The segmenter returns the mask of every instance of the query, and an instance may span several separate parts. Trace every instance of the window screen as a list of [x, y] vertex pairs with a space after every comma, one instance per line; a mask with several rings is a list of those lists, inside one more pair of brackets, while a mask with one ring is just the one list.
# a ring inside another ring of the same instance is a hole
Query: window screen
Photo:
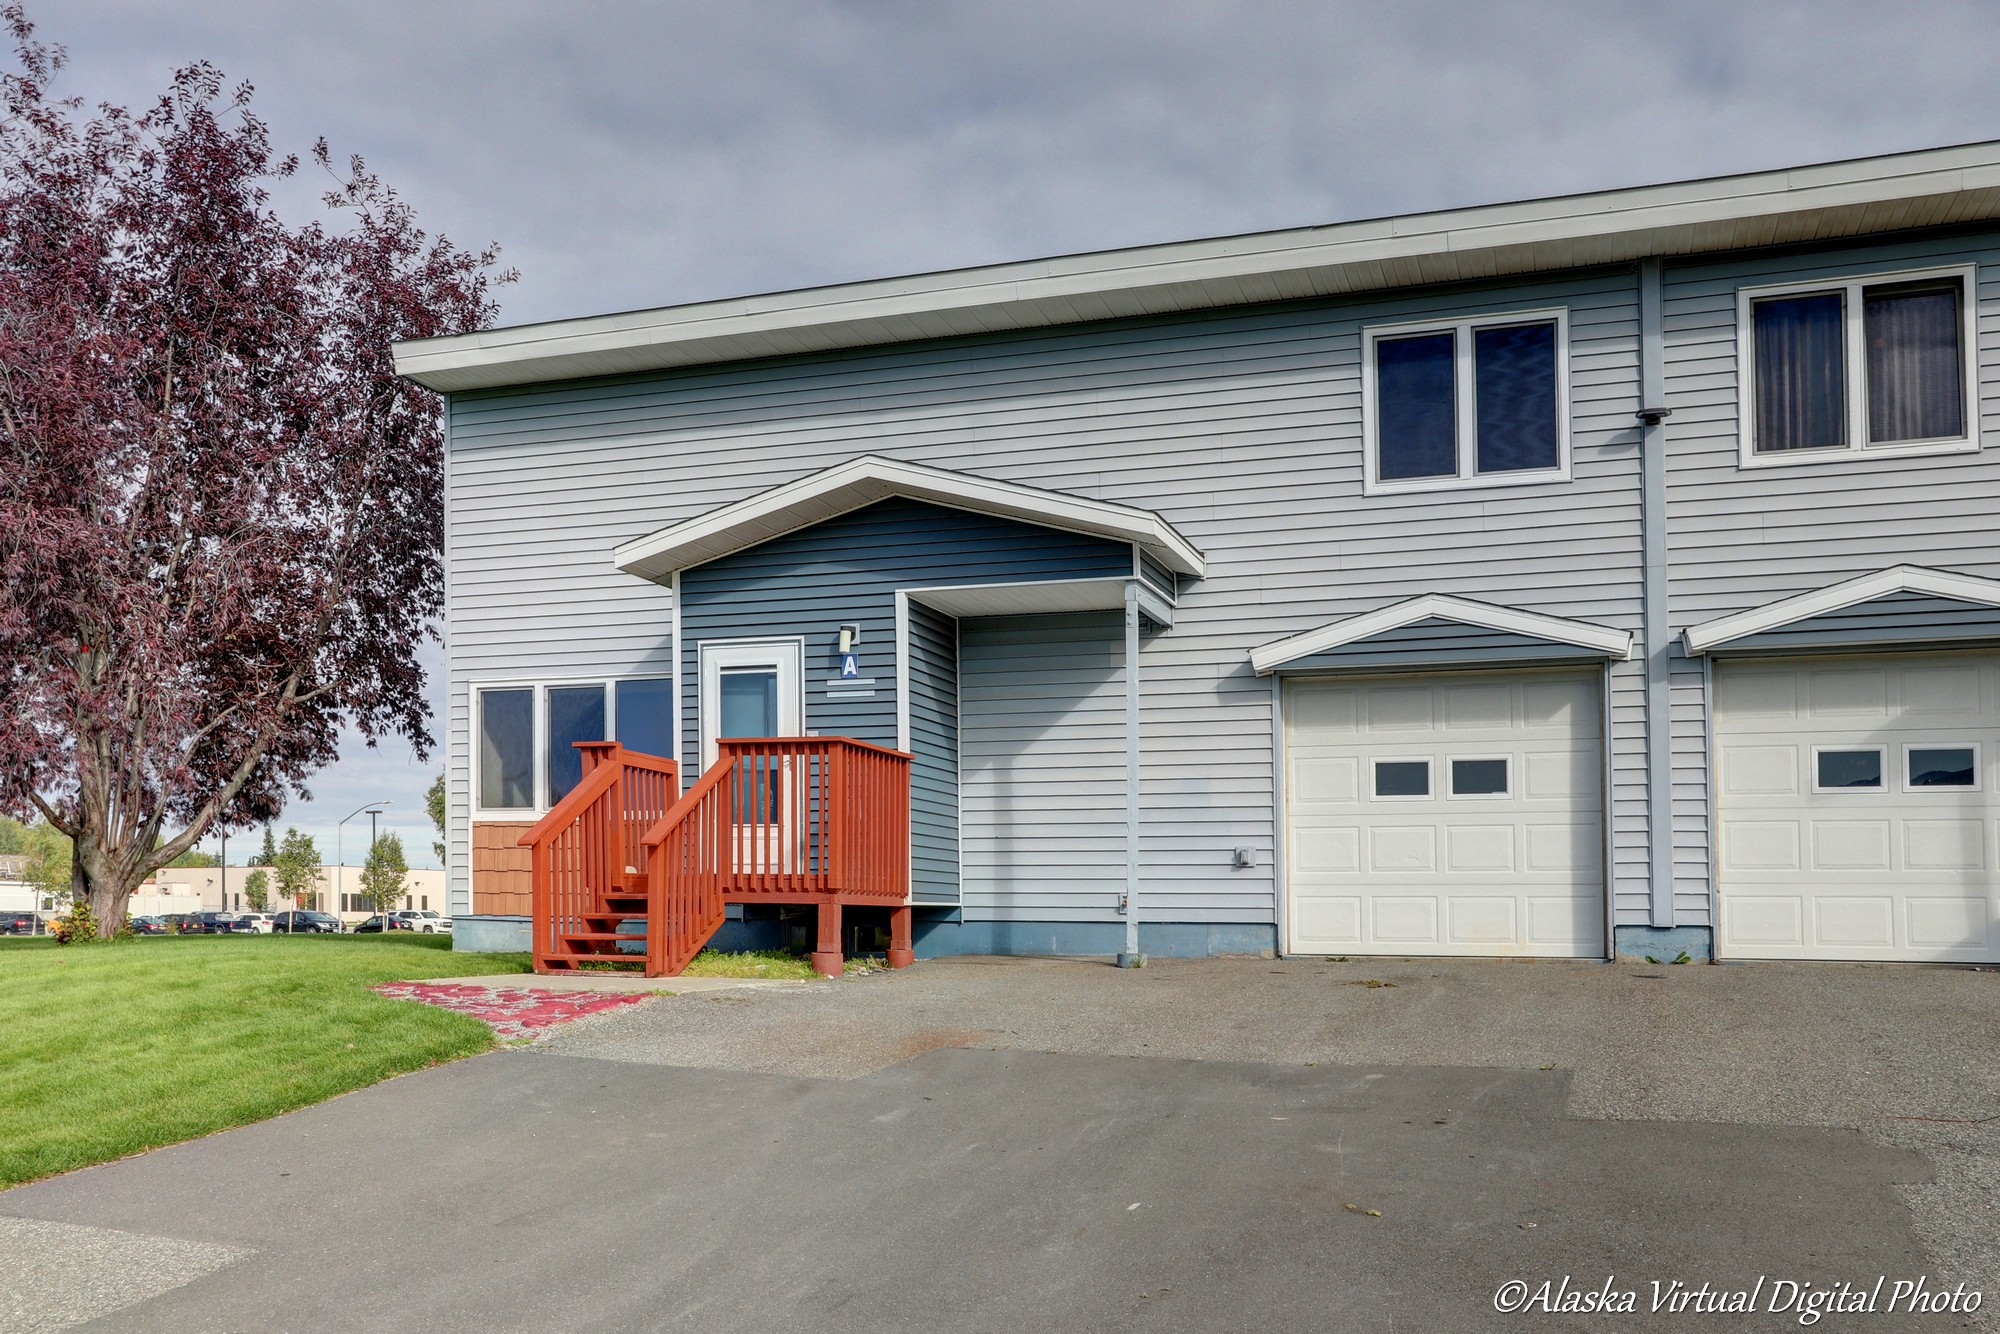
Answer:
[[1455, 334], [1446, 332], [1380, 340], [1375, 345], [1378, 411], [1377, 434], [1377, 477], [1384, 481], [1457, 475], [1458, 470], [1455, 401]]
[[1874, 749], [1822, 750], [1817, 753], [1817, 786], [1824, 789], [1879, 789], [1883, 787], [1882, 752]]
[[1844, 297], [1838, 292], [1767, 298], [1753, 304], [1755, 387], [1755, 449], [1761, 453], [1845, 446]]
[[1453, 795], [1505, 795], [1508, 790], [1508, 761], [1503, 758], [1493, 759], [1456, 759], [1451, 762], [1451, 789]]
[[1554, 469], [1560, 466], [1555, 326], [1552, 322], [1476, 329], [1474, 336], [1477, 442], [1477, 470], [1480, 474], [1539, 469]]
[[480, 806], [484, 809], [530, 809], [534, 806], [533, 777], [533, 691], [529, 689], [484, 690], [479, 693], [479, 732]]
[[568, 794], [582, 778], [582, 754], [574, 747], [576, 743], [607, 740], [605, 689], [600, 685], [577, 687], [552, 687], [547, 690], [548, 736], [547, 768], [548, 800], [552, 805]]
[[1377, 797], [1423, 797], [1430, 795], [1430, 766], [1427, 760], [1401, 761], [1376, 761], [1374, 768], [1374, 790]]
[[617, 740], [630, 750], [663, 758], [672, 758], [675, 753], [675, 741], [672, 733], [674, 684], [669, 678], [620, 680], [616, 683], [615, 712]]
[[1877, 285], [1866, 290], [1863, 303], [1867, 361], [1869, 442], [1884, 443], [1950, 438], [1964, 435], [1964, 397], [1959, 280]]
[[1912, 747], [1908, 752], [1908, 783], [1910, 787], [1946, 787], [1969, 788], [1977, 785], [1976, 749], [1967, 747]]

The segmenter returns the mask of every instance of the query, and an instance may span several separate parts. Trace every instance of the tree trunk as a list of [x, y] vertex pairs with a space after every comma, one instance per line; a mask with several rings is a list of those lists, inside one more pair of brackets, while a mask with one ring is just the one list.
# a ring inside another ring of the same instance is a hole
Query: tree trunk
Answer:
[[109, 940], [115, 936], [124, 919], [138, 882], [122, 883], [117, 876], [108, 872], [92, 875], [83, 856], [73, 854], [72, 877], [73, 899], [88, 903], [100, 939]]

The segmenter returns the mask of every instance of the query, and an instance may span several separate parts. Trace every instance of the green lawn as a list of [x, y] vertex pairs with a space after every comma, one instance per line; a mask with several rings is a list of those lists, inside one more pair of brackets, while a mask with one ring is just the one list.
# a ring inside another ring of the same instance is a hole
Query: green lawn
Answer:
[[0, 938], [0, 1188], [272, 1116], [399, 1074], [490, 1048], [492, 1032], [477, 1019], [426, 1005], [383, 998], [367, 988], [382, 981], [529, 971], [527, 955], [452, 954], [449, 936], [207, 937], [140, 938], [108, 945], [59, 948], [46, 940]]

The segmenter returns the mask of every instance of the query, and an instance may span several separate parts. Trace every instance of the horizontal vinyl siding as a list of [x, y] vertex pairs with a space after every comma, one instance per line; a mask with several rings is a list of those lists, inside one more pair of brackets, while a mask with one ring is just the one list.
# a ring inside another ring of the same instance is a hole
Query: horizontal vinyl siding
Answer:
[[1911, 593], [1903, 593], [1880, 598], [1834, 612], [1808, 618], [1780, 628], [1732, 641], [1722, 651], [1732, 654], [1746, 654], [1875, 646], [1933, 644], [1942, 641], [2000, 639], [2000, 608]]
[[1122, 614], [1102, 613], [960, 620], [960, 701], [965, 915], [970, 919], [1046, 921], [1114, 920], [1125, 883], [1126, 788]]
[[[1674, 414], [1665, 424], [1669, 466], [1670, 609], [1674, 631], [1899, 563], [2000, 578], [2000, 546], [1994, 542], [1993, 515], [2000, 510], [2000, 454], [1994, 450], [1913, 457], [1865, 456], [1747, 469], [1739, 466], [1737, 291], [1744, 286], [1855, 277], [1910, 268], [1976, 263], [1977, 373], [1981, 432], [2000, 426], [2000, 273], [2000, 236], [1981, 233], [1672, 264], [1664, 278], [1667, 401]], [[1675, 650], [1673, 670], [1676, 903], [1683, 923], [1709, 921], [1712, 815], [1703, 667]], [[1819, 625], [1831, 643], [1861, 641], [1870, 613], [1859, 611]], [[1799, 633], [1759, 637], [1770, 652], [1807, 643], [1802, 626]], [[1893, 641], [1903, 634], [1880, 620]]]
[[[469, 665], [529, 671], [544, 657], [650, 660], [667, 636], [664, 593], [610, 568], [613, 545], [867, 452], [1158, 511], [1208, 556], [1208, 578], [1181, 581], [1175, 627], [1144, 640], [1144, 913], [1148, 920], [1273, 923], [1274, 771], [1268, 685], [1248, 670], [1248, 648], [1422, 593], [1438, 591], [1638, 631], [1637, 372], [1636, 277], [1630, 270], [1050, 330], [457, 397], [454, 414], [454, 634]], [[1360, 330], [1369, 324], [1557, 306], [1570, 309], [1573, 481], [1369, 497], [1362, 496]], [[1621, 900], [1646, 903], [1637, 671], [1614, 667], [1615, 818]], [[1017, 853], [1052, 866], [1046, 893], [1063, 893], [1072, 840], [1053, 836]], [[864, 640], [864, 675], [886, 675], [885, 640]], [[1255, 868], [1232, 868], [1235, 846], [1258, 849]], [[1058, 900], [1101, 913], [1101, 891]], [[1122, 860], [1122, 822], [1104, 846]], [[634, 626], [651, 621], [657, 644]]]
[[914, 600], [908, 604], [909, 640], [909, 719], [911, 751], [912, 897], [914, 902], [952, 904], [960, 901], [959, 846], [959, 749], [958, 621]]

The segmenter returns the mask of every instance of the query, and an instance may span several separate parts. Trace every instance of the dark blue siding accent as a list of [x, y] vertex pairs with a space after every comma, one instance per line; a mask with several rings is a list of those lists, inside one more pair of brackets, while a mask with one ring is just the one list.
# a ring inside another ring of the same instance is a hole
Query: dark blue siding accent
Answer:
[[1605, 661], [1604, 656], [1576, 646], [1434, 618], [1430, 618], [1286, 664], [1277, 670], [1286, 674], [1315, 671], [1407, 668], [1445, 666], [1468, 668]]
[[1715, 651], [1733, 654], [1890, 646], [1913, 647], [1958, 641], [2000, 640], [2000, 608], [1914, 593], [1898, 593], [1801, 621], [1721, 646]]
[[1143, 581], [1162, 594], [1171, 602], [1177, 599], [1178, 575], [1143, 551], [1139, 555], [1139, 574]]
[[[878, 503], [681, 573], [683, 759], [690, 782], [699, 771], [699, 651], [703, 641], [804, 635], [805, 728], [823, 735], [842, 735], [893, 747], [896, 743], [895, 590], [908, 587], [1130, 575], [1132, 548], [1125, 544], [898, 498]], [[951, 619], [912, 604], [913, 655], [920, 678], [912, 683], [913, 870], [919, 901], [958, 901], [956, 634]], [[837, 633], [843, 622], [861, 626], [860, 677], [873, 687], [838, 684]], [[851, 688], [872, 692], [863, 697], [840, 697]]]
[[909, 718], [912, 753], [912, 899], [918, 903], [957, 904], [960, 896], [959, 830], [959, 729], [958, 624], [956, 619], [914, 601], [909, 604]]

